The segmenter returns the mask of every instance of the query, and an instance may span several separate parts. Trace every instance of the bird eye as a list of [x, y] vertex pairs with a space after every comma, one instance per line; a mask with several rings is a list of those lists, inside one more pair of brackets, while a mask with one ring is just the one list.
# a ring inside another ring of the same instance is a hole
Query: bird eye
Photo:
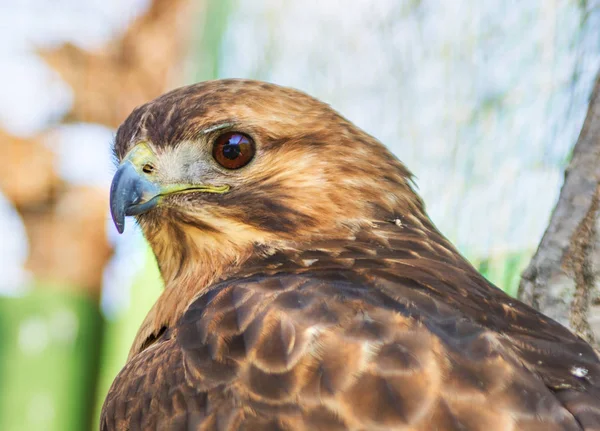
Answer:
[[228, 169], [237, 169], [242, 167], [249, 163], [253, 157], [255, 152], [255, 148], [254, 141], [247, 135], [237, 132], [229, 132], [219, 136], [215, 141], [213, 147], [213, 157], [220, 165]]

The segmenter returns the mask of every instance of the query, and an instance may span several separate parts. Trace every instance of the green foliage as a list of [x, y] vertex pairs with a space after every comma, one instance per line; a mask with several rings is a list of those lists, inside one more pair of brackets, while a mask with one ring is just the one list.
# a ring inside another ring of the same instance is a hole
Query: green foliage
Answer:
[[0, 429], [4, 431], [31, 430], [65, 431], [87, 429], [93, 404], [92, 394], [95, 387], [101, 334], [102, 318], [95, 304], [86, 298], [41, 287], [21, 298], [0, 297], [0, 388]]
[[220, 58], [223, 35], [227, 26], [228, 22], [229, 13], [231, 9], [233, 0], [208, 0], [206, 9], [198, 20], [202, 20], [204, 25], [199, 26], [201, 30], [195, 36], [195, 43], [192, 44], [195, 52], [192, 52], [193, 69], [191, 83], [215, 79], [219, 77]]
[[129, 307], [122, 312], [117, 318], [107, 321], [101, 359], [101, 366], [97, 393], [94, 425], [94, 429], [98, 429], [101, 407], [112, 382], [125, 363], [130, 349], [138, 329], [162, 290], [163, 286], [154, 256], [148, 246], [146, 254], [146, 260], [142, 270], [138, 273], [133, 281], [130, 291]]
[[502, 289], [513, 297], [517, 296], [521, 275], [531, 258], [532, 253], [529, 251], [523, 251], [497, 255], [484, 258], [474, 258], [470, 260], [480, 273], [491, 282]]

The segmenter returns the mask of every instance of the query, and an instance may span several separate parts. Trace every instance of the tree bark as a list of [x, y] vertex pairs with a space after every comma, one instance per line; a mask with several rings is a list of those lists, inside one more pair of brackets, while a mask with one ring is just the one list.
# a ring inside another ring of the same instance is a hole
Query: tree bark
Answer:
[[565, 180], [548, 227], [532, 260], [522, 275], [518, 296], [521, 300], [568, 327], [574, 332], [597, 347], [596, 340], [600, 339], [600, 307], [592, 305], [597, 297], [598, 274], [600, 267], [599, 203], [600, 197], [600, 74], [598, 74], [592, 93], [585, 122], [573, 151], [572, 158], [565, 172]]

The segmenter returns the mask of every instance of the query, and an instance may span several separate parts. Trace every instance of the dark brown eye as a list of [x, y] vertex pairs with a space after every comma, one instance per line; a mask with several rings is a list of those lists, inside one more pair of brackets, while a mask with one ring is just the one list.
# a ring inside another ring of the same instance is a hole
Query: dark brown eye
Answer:
[[249, 163], [253, 157], [255, 152], [255, 148], [254, 141], [247, 135], [237, 132], [228, 132], [218, 137], [215, 141], [213, 147], [213, 157], [220, 165], [228, 169], [237, 169], [242, 167]]

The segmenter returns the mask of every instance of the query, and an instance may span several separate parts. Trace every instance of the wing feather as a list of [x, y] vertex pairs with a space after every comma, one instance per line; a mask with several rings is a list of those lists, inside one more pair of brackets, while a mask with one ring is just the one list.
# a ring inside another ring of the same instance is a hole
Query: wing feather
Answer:
[[[381, 223], [376, 233], [378, 241], [335, 242], [291, 256], [270, 256], [279, 265], [258, 264], [244, 276], [215, 285], [192, 303], [176, 326], [166, 331], [151, 345], [133, 357], [115, 381], [103, 408], [102, 430], [165, 429], [273, 429], [292, 430], [335, 429], [486, 430], [600, 430], [600, 362], [591, 347], [557, 323], [509, 297], [479, 276], [442, 238], [427, 239], [407, 227]], [[307, 267], [297, 263], [316, 259]]]

